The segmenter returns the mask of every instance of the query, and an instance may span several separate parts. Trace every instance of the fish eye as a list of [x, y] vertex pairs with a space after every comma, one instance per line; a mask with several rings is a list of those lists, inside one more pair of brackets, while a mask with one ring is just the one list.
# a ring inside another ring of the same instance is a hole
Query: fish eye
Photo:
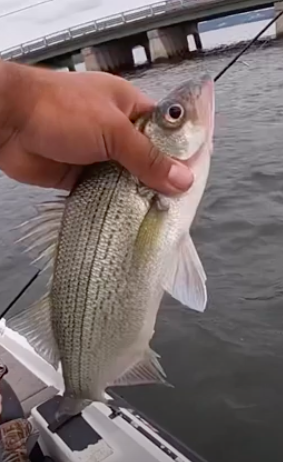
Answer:
[[182, 118], [184, 114], [184, 110], [182, 106], [180, 104], [176, 104], [176, 103], [168, 107], [165, 117], [168, 122], [173, 123], [177, 122]]

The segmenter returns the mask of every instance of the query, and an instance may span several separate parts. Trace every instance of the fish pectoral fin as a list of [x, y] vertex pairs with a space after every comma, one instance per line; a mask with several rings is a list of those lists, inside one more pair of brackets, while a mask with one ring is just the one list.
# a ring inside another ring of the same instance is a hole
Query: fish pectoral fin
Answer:
[[60, 357], [57, 343], [54, 337], [51, 322], [51, 310], [49, 298], [49, 293], [36, 303], [32, 305], [19, 314], [5, 321], [8, 328], [10, 328], [26, 338], [28, 342], [40, 356], [57, 370], [59, 366]]
[[157, 358], [159, 357], [153, 350], [149, 349], [145, 354], [143, 359], [137, 363], [131, 368], [127, 370], [124, 374], [114, 381], [114, 383], [110, 386], [126, 386], [146, 384], [161, 384], [171, 386], [166, 379], [166, 375], [164, 371]]
[[169, 293], [174, 298], [189, 308], [201, 312], [205, 310], [207, 302], [206, 275], [193, 242], [189, 233], [180, 240], [177, 250], [172, 259], [165, 278], [162, 285], [163, 289]]

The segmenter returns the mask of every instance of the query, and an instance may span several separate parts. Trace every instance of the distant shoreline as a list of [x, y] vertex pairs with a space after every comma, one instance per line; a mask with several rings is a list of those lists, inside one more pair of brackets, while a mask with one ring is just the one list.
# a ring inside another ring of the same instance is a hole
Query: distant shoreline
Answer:
[[271, 20], [274, 16], [274, 7], [270, 7], [262, 10], [258, 10], [250, 12], [242, 13], [235, 14], [199, 23], [199, 31], [200, 33], [213, 31], [218, 30], [229, 27], [255, 22], [266, 20]]

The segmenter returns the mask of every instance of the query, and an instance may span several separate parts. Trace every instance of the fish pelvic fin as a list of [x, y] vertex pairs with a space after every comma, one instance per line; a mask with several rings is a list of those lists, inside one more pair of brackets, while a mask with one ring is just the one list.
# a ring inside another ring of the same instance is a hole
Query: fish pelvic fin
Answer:
[[160, 384], [171, 387], [173, 386], [166, 380], [166, 376], [165, 372], [160, 364], [158, 359], [159, 355], [150, 348], [145, 352], [143, 359], [137, 363], [132, 367], [125, 372], [122, 376], [115, 380], [112, 386], [127, 386], [147, 384]]
[[29, 344], [33, 347], [37, 354], [54, 367], [55, 370], [58, 370], [60, 359], [58, 346], [53, 334], [51, 315], [51, 310], [49, 294], [45, 294], [40, 300], [12, 318], [6, 320], [6, 325], [10, 328], [26, 338]]
[[30, 264], [34, 264], [45, 258], [45, 264], [42, 271], [50, 267], [55, 259], [60, 227], [67, 196], [59, 196], [53, 201], [48, 201], [44, 202], [38, 206], [38, 215], [24, 222], [15, 229], [23, 231], [23, 236], [16, 241], [16, 243], [30, 243], [23, 253], [29, 253], [35, 250], [39, 250], [39, 255]]
[[206, 275], [196, 249], [189, 233], [181, 239], [175, 252], [168, 265], [168, 269], [162, 285], [164, 290], [168, 292], [171, 296], [180, 302], [185, 306], [194, 310], [201, 312], [205, 310], [207, 303]]

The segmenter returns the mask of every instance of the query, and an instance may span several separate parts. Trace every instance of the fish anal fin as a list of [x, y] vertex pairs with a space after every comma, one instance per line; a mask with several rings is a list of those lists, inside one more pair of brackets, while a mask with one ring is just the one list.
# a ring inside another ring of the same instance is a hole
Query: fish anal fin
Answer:
[[158, 356], [152, 349], [148, 349], [145, 354], [143, 359], [137, 363], [131, 368], [127, 370], [124, 374], [114, 381], [114, 383], [110, 386], [127, 386], [147, 384], [162, 384], [167, 386], [171, 386], [166, 379], [166, 375], [163, 369], [158, 360]]
[[51, 310], [49, 298], [49, 293], [36, 303], [32, 305], [19, 314], [7, 320], [6, 321], [6, 326], [17, 332], [24, 337], [35, 351], [40, 356], [57, 370], [59, 366], [60, 357], [57, 343], [54, 337], [52, 328], [51, 317]]
[[168, 268], [167, 273], [162, 285], [164, 290], [168, 292], [172, 297], [179, 301], [185, 306], [194, 310], [201, 312], [205, 310], [207, 303], [206, 275], [190, 235], [188, 232], [181, 240], [172, 259], [170, 259], [170, 265]]

